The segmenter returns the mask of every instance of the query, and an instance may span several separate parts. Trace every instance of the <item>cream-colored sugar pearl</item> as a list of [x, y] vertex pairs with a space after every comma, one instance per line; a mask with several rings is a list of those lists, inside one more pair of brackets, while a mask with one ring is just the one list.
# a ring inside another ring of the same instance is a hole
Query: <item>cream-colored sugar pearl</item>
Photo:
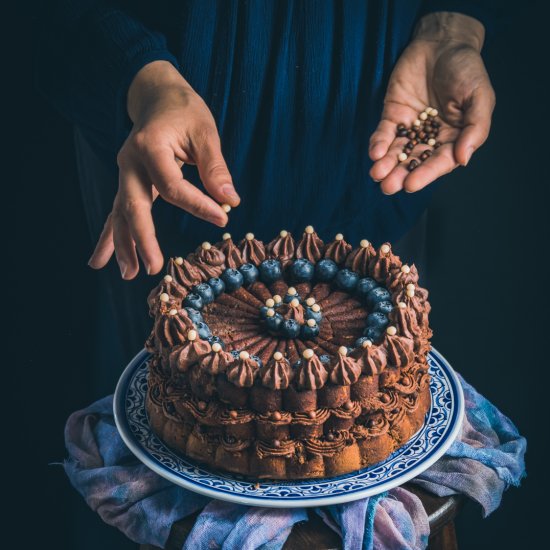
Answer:
[[193, 329], [192, 329], [188, 331], [187, 336], [187, 337], [189, 341], [193, 341], [196, 340], [197, 336], [197, 331]]
[[346, 356], [348, 351], [346, 347], [344, 346], [340, 346], [338, 349], [338, 353], [341, 355]]
[[434, 138], [430, 138], [427, 143], [428, 145], [433, 147], [435, 145], [436, 141]]
[[211, 243], [207, 241], [206, 241], [202, 243], [201, 247], [205, 250], [210, 250], [212, 247]]
[[422, 112], [421, 114], [420, 112], [419, 118], [420, 120], [425, 121], [427, 119], [428, 115], [427, 116], [426, 112]]
[[175, 259], [175, 263], [178, 265], [182, 265], [183, 263], [183, 259], [182, 257], [178, 257]]
[[282, 297], [279, 295], [277, 294], [273, 296], [273, 299], [275, 303], [281, 303], [282, 301]]
[[381, 246], [381, 249], [380, 249], [383, 254], [388, 254], [390, 251], [390, 246], [386, 244], [385, 244]]
[[317, 323], [316, 323], [315, 319], [308, 319], [307, 322], [306, 322], [309, 327], [313, 327], [316, 326]]
[[165, 281], [163, 282], [169, 283], [173, 282], [173, 279], [171, 275], [165, 275], [163, 279]]
[[229, 204], [225, 203], [224, 202], [221, 206], [222, 209], [225, 213], [229, 213], [231, 210], [231, 206]]
[[401, 309], [405, 309], [407, 307], [405, 302], [402, 302], [402, 301], [398, 303], [398, 307]]
[[266, 312], [266, 316], [269, 317], [273, 317], [275, 314], [275, 310], [273, 308], [269, 308]]
[[410, 283], [406, 285], [406, 289], [409, 290], [413, 290], [414, 292], [415, 288], [415, 285], [412, 283]]
[[265, 301], [265, 305], [269, 308], [273, 308], [275, 304], [275, 302], [273, 298], [269, 298]]
[[316, 303], [312, 305], [311, 308], [312, 311], [317, 313], [320, 312], [321, 309], [319, 304]]
[[403, 264], [401, 268], [401, 272], [405, 273], [406, 274], [410, 273], [410, 268], [407, 264]]
[[173, 308], [174, 309], [170, 309], [169, 313], [172, 317], [173, 316], [177, 315], [178, 311], [177, 309]]
[[414, 120], [413, 125], [413, 126], [417, 127], [421, 126], [421, 120], [417, 118], [417, 119]]
[[373, 345], [372, 341], [367, 339], [362, 342], [362, 346], [363, 348], [370, 347]]
[[287, 290], [287, 294], [292, 295], [298, 294], [296, 288], [291, 286]]
[[411, 298], [415, 296], [415, 290], [413, 289], [407, 289], [406, 291], [406, 295]]
[[283, 359], [283, 354], [281, 352], [277, 351], [273, 354], [273, 359], [277, 361], [279, 361]]
[[430, 116], [435, 117], [439, 114], [437, 109], [436, 108], [432, 108], [431, 113], [430, 111]]
[[361, 248], [368, 248], [370, 244], [368, 240], [366, 239], [362, 239], [359, 243]]
[[231, 234], [227, 232], [222, 235], [222, 240], [227, 240], [231, 239]]
[[430, 115], [433, 109], [430, 107], [426, 107], [424, 111], [425, 111], [427, 115]]
[[388, 328], [387, 326], [386, 333], [391, 336], [392, 336], [396, 335], [397, 331], [396, 327], [394, 326], [389, 326]]
[[298, 307], [299, 303], [299, 300], [296, 298], [295, 298], [290, 301], [290, 305], [293, 307]]
[[280, 233], [280, 237], [284, 238], [288, 236], [288, 231], [286, 230], [281, 230]]
[[211, 348], [215, 353], [219, 353], [222, 349], [222, 347], [220, 343], [216, 342], [214, 343], [213, 343]]
[[250, 232], [247, 232], [245, 236], [246, 240], [250, 240], [249, 241], [254, 239], [254, 234]]
[[343, 234], [341, 233], [339, 233], [335, 235], [335, 240], [338, 241], [342, 241], [344, 238]]
[[398, 156], [399, 163], [400, 162], [405, 162], [403, 161], [407, 160], [408, 156], [405, 152], [401, 152]]
[[313, 226], [309, 225], [305, 227], [305, 233], [311, 234], [315, 231], [314, 230]]
[[315, 299], [314, 297], [310, 297], [306, 299], [306, 305], [309, 307], [313, 306], [314, 303], [315, 305]]
[[239, 354], [239, 358], [243, 360], [249, 359], [250, 355], [246, 350], [241, 350]]
[[161, 302], [165, 302], [165, 303], [169, 302], [170, 298], [168, 294], [166, 293], [161, 293], [159, 298]]
[[308, 348], [303, 351], [303, 358], [307, 359], [311, 359], [313, 357], [314, 353], [313, 349], [309, 348]]

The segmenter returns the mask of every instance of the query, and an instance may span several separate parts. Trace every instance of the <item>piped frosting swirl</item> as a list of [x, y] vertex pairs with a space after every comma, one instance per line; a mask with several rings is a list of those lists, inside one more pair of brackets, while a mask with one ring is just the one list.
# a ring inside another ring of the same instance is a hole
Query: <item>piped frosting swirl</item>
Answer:
[[324, 247], [324, 243], [314, 230], [312, 226], [307, 226], [302, 237], [298, 243], [296, 249], [296, 258], [304, 258], [314, 263], [318, 261], [323, 257]]

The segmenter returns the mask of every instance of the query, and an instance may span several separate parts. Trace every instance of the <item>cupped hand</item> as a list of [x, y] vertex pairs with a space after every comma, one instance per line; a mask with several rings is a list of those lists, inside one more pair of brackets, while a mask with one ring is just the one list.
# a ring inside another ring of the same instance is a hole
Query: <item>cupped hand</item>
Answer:
[[[226, 225], [228, 218], [221, 204], [237, 206], [240, 201], [221, 151], [220, 140], [212, 114], [204, 102], [171, 64], [164, 61], [156, 61], [147, 65], [138, 72], [128, 91], [128, 112], [133, 124], [133, 128], [118, 154], [119, 186], [112, 208], [89, 263], [91, 267], [98, 269], [106, 266], [114, 251], [123, 279], [133, 279], [139, 271], [138, 254], [148, 274], [158, 273], [165, 262], [156, 236], [151, 210], [153, 203], [158, 196], [195, 216], [221, 227]], [[207, 195], [183, 177], [182, 168], [184, 163], [196, 165]]]
[[[441, 18], [445, 14], [433, 14], [421, 20], [420, 30], [401, 55], [390, 77], [381, 121], [370, 140], [369, 155], [374, 162], [369, 175], [379, 183], [384, 194], [393, 194], [403, 189], [408, 192], [418, 191], [438, 178], [461, 165], [466, 166], [474, 151], [484, 143], [489, 134], [492, 113], [495, 105], [495, 95], [479, 51], [483, 42], [483, 28], [480, 23], [469, 17], [451, 13], [441, 30]], [[411, 159], [418, 159], [423, 151], [432, 148], [418, 143], [406, 162], [399, 162], [398, 157], [409, 138], [396, 136], [397, 124], [404, 123], [408, 128], [426, 107], [436, 108], [439, 112], [440, 130], [438, 137], [441, 146], [434, 150], [432, 155], [411, 172], [406, 168]]]

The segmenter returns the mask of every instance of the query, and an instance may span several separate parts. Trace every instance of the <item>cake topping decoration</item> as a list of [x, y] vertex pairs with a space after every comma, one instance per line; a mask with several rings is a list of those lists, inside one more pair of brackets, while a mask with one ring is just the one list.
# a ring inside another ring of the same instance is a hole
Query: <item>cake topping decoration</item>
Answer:
[[391, 366], [403, 368], [410, 364], [414, 357], [414, 343], [412, 339], [406, 337], [388, 333], [385, 340], [388, 362]]
[[183, 372], [187, 371], [189, 367], [198, 362], [206, 355], [211, 352], [211, 347], [208, 341], [202, 339], [197, 337], [197, 331], [192, 329], [187, 332], [187, 340], [180, 346], [174, 349], [170, 355], [170, 364], [174, 367]]
[[219, 353], [222, 349], [222, 347], [220, 343], [218, 342], [214, 342], [216, 343], [212, 344], [212, 351], [216, 353]]
[[331, 243], [327, 244], [324, 253], [324, 257], [333, 261], [339, 265], [343, 265], [348, 255], [352, 248], [352, 246], [344, 240], [343, 236], [340, 232]]
[[359, 244], [361, 248], [369, 248], [370, 246], [370, 242], [366, 239], [362, 239]]
[[245, 238], [246, 239], [250, 241], [254, 239], [255, 238], [253, 233], [249, 232], [250, 233], [246, 233]]
[[406, 302], [399, 301], [401, 302], [398, 302], [398, 306], [400, 309], [404, 309], [408, 306], [404, 303]]
[[163, 348], [170, 348], [178, 345], [186, 341], [187, 331], [194, 326], [191, 320], [184, 309], [180, 310], [174, 308], [163, 314], [158, 315], [155, 323], [154, 332], [158, 341]]
[[281, 230], [280, 233], [280, 237], [284, 238], [287, 237], [288, 233], [289, 232], [285, 230]]
[[309, 327], [313, 327], [316, 326], [317, 322], [316, 323], [315, 319], [308, 319], [306, 322], [306, 323]]
[[384, 243], [372, 259], [369, 267], [371, 275], [375, 280], [380, 282], [386, 280], [394, 270], [400, 270], [402, 264], [398, 256], [394, 255], [391, 250], [391, 246], [387, 243]]
[[202, 282], [202, 276], [200, 271], [191, 262], [179, 256], [178, 258], [170, 260], [168, 267], [168, 274], [178, 283], [184, 287], [189, 288], [201, 282]]
[[223, 240], [227, 240], [231, 239], [231, 234], [227, 232], [223, 234], [222, 237]]
[[314, 305], [312, 304], [315, 304], [315, 299], [314, 297], [310, 297], [306, 299], [306, 305], [310, 307]]
[[403, 264], [401, 268], [401, 272], [405, 273], [406, 274], [410, 273], [411, 269], [410, 268], [407, 264]]
[[315, 353], [309, 357], [304, 357], [302, 361], [297, 368], [296, 373], [299, 389], [312, 390], [319, 389], [324, 386], [328, 378], [328, 372], [324, 364]]
[[308, 348], [303, 351], [302, 355], [304, 359], [310, 359], [313, 357], [314, 353], [313, 349]]
[[316, 313], [320, 312], [321, 310], [321, 308], [319, 304], [315, 303], [311, 306], [311, 310]]
[[189, 341], [193, 341], [196, 340], [197, 336], [197, 331], [193, 329], [190, 329], [187, 334], [187, 338]]
[[169, 310], [169, 315], [174, 316], [178, 314], [178, 310], [174, 308]]
[[229, 213], [231, 210], [231, 206], [229, 204], [225, 203], [224, 202], [221, 206], [222, 209], [225, 213]]
[[388, 326], [386, 330], [386, 333], [391, 336], [392, 336], [396, 335], [397, 331], [396, 327], [394, 326]]
[[260, 370], [259, 376], [263, 386], [275, 390], [282, 390], [288, 388], [294, 375], [293, 371], [288, 360], [279, 352], [275, 352], [271, 358]]
[[279, 304], [282, 303], [282, 297], [280, 295], [276, 294], [273, 297], [275, 304]]
[[311, 262], [315, 263], [323, 257], [324, 243], [315, 232], [312, 226], [307, 226], [301, 239], [296, 247], [296, 258], [305, 258]]
[[271, 418], [276, 421], [280, 421], [282, 418], [282, 416], [280, 412], [279, 411], [275, 411], [271, 413]]
[[182, 257], [178, 257], [175, 259], [175, 263], [178, 265], [182, 265], [183, 263], [183, 259]]
[[173, 279], [171, 275], [165, 275], [163, 279], [165, 283], [169, 283], [173, 282]]
[[348, 352], [347, 347], [343, 346], [340, 346], [338, 349], [338, 353], [343, 356], [347, 356]]
[[287, 294], [291, 296], [293, 296], [297, 294], [297, 292], [296, 288], [292, 286], [287, 289]]
[[245, 359], [249, 359], [250, 355], [248, 354], [250, 353], [245, 350], [241, 350], [239, 354], [239, 358], [245, 360]]
[[417, 284], [419, 279], [418, 272], [414, 264], [411, 266], [403, 265], [400, 270], [391, 273], [386, 280], [386, 287], [392, 292], [401, 290], [406, 287], [407, 284]]
[[300, 303], [298, 299], [297, 298], [293, 298], [290, 302], [290, 306], [295, 307], [297, 307]]
[[206, 241], [202, 243], [201, 247], [205, 250], [210, 250], [212, 246], [210, 242]]
[[388, 254], [390, 251], [390, 246], [387, 244], [383, 244], [380, 249], [383, 254]]
[[271, 307], [267, 309], [266, 314], [267, 317], [273, 317], [275, 314], [275, 310]]
[[208, 242], [205, 242], [196, 249], [195, 253], [188, 257], [190, 262], [194, 264], [196, 268], [204, 274], [206, 278], [219, 277], [225, 268], [225, 254], [219, 249]]
[[350, 385], [354, 383], [358, 380], [361, 373], [361, 365], [353, 358], [347, 356], [347, 349], [345, 346], [341, 346], [338, 350], [338, 354], [331, 366], [330, 377], [331, 382], [338, 385]]
[[[169, 302], [170, 298], [170, 296], [166, 293], [164, 292], [160, 294], [159, 298], [161, 302], [165, 302], [165, 303]], [[176, 312], [177, 314], [177, 311]]]
[[363, 276], [369, 276], [369, 264], [375, 253], [374, 249], [367, 239], [363, 239], [358, 248], [351, 250], [348, 255], [345, 262], [345, 267]]
[[387, 363], [387, 356], [382, 346], [375, 346], [368, 340], [366, 341], [371, 343], [355, 350], [352, 354], [357, 360], [363, 373], [368, 376], [372, 376], [380, 373], [385, 367]]
[[273, 298], [269, 298], [265, 301], [265, 305], [270, 308], [273, 308], [275, 304], [275, 302]]
[[335, 240], [340, 241], [344, 239], [342, 238], [344, 238], [342, 233], [339, 233], [335, 235]]

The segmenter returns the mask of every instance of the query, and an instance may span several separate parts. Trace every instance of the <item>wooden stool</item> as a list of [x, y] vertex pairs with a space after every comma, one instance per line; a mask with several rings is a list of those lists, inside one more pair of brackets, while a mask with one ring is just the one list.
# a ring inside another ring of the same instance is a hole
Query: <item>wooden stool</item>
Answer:
[[[403, 486], [419, 497], [428, 515], [430, 528], [429, 550], [454, 550], [458, 549], [455, 530], [454, 520], [463, 502], [463, 498], [460, 494], [447, 497], [438, 497], [419, 488], [412, 484], [408, 483]], [[284, 546], [284, 550], [302, 550], [311, 548], [317, 550], [335, 550], [341, 548], [341, 539], [332, 529], [327, 526], [319, 516], [312, 511], [308, 511], [309, 521], [295, 524]], [[174, 523], [165, 550], [179, 550], [193, 527], [196, 518], [200, 511]], [[160, 550], [151, 545], [141, 545], [139, 550]]]

